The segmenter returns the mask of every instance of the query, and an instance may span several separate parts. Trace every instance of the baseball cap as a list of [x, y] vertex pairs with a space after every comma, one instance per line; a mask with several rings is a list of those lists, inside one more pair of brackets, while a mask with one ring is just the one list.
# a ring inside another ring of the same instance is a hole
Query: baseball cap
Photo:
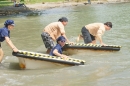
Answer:
[[65, 37], [61, 36], [57, 38], [57, 44], [58, 42], [59, 41], [66, 41]]
[[6, 26], [11, 25], [15, 26], [14, 21], [12, 20], [6, 20], [4, 24]]

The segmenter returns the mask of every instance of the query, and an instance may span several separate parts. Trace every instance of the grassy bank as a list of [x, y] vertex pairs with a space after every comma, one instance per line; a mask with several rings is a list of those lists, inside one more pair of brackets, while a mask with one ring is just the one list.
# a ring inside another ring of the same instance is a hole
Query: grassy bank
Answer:
[[[42, 3], [45, 2], [43, 3], [48, 2], [54, 2], [65, 1], [63, 0], [16, 0], [17, 2], [21, 2], [27, 4], [41, 3]], [[13, 0], [12, 1], [10, 0], [0, 0], [0, 7], [9, 6], [13, 6], [13, 2], [14, 4]]]
[[[85, 0], [16, 0], [16, 2], [21, 2], [25, 4], [31, 4], [40, 3], [53, 2], [60, 2], [71, 1], [78, 2], [83, 1], [87, 1]], [[0, 7], [9, 6], [13, 6], [13, 0], [12, 1], [10, 0], [0, 0]]]
[[21, 0], [26, 4], [31, 4], [38, 3], [42, 3], [45, 2], [43, 3], [48, 2], [54, 2], [65, 1], [63, 0], [23, 0], [25, 1]]
[[65, 0], [26, 0], [23, 2], [30, 3], [35, 3], [48, 2], [54, 2], [63, 1]]
[[9, 1], [0, 1], [0, 7], [9, 6], [13, 5], [13, 2]]
[[85, 0], [20, 0], [23, 1], [26, 3], [36, 3], [49, 2], [58, 2], [71, 1], [78, 2], [83, 1], [87, 1]]

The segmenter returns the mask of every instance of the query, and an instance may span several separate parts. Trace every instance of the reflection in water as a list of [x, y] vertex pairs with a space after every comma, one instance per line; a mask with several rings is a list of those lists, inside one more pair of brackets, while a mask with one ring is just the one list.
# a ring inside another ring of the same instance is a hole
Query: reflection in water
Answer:
[[[5, 52], [5, 57], [1, 67], [0, 66], [1, 71], [0, 76], [0, 86], [21, 86], [25, 85], [28, 86], [38, 86], [36, 85], [43, 86], [121, 86], [123, 85], [128, 86], [129, 84], [130, 77], [128, 76], [130, 73], [129, 50], [130, 46], [129, 45], [130, 41], [129, 40], [129, 35], [130, 31], [129, 28], [130, 26], [129, 21], [130, 7], [130, 3], [122, 3], [118, 4], [99, 4], [80, 6], [64, 7], [56, 8], [44, 11], [42, 15], [38, 16], [10, 16], [4, 17], [0, 19], [0, 24], [1, 28], [3, 25], [3, 21], [4, 21], [9, 18], [14, 20], [16, 25], [14, 31], [11, 32], [11, 39], [18, 49], [45, 53], [46, 49], [43, 44], [43, 42], [41, 38], [41, 33], [44, 27], [48, 24], [52, 22], [56, 21], [62, 16], [66, 16], [69, 20], [68, 24], [65, 28], [67, 36], [71, 41], [75, 41], [75, 37], [76, 39], [79, 33], [80, 34], [81, 29], [84, 25], [95, 22], [103, 22], [110, 21], [113, 23], [113, 27], [111, 31], [105, 33], [104, 37], [103, 38], [104, 42], [111, 45], [118, 45], [122, 46], [121, 50], [116, 52], [102, 51], [95, 51], [91, 50], [81, 51], [77, 53], [70, 55], [74, 58], [80, 59], [84, 59], [86, 61], [85, 65], [81, 66], [77, 66], [63, 67], [58, 66], [58, 64], [56, 68], [41, 69], [35, 70], [20, 70], [17, 65], [18, 61], [17, 57], [12, 56], [11, 54], [12, 52], [6, 44], [6, 42], [2, 43], [2, 47]], [[74, 50], [70, 50], [71, 53]], [[80, 41], [81, 43], [84, 41]]]

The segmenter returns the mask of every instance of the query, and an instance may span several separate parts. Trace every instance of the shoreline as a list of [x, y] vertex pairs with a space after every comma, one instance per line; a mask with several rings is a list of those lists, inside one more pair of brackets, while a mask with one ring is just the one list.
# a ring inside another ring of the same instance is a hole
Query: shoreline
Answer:
[[83, 3], [85, 2], [47, 2], [45, 3], [41, 3], [29, 4], [25, 4], [26, 7], [14, 7], [12, 3], [12, 6], [9, 6], [0, 8], [0, 16], [13, 15], [17, 15], [23, 13], [33, 13], [31, 14], [36, 13], [49, 9], [59, 7], [65, 7], [72, 6], [85, 5]]
[[72, 6], [85, 5], [83, 4], [87, 2], [49, 2], [45, 3], [39, 3], [28, 5], [30, 4], [26, 5], [29, 9], [30, 8], [37, 10], [44, 10], [52, 8], [61, 7], [65, 7]]
[[[63, 7], [76, 6], [85, 5], [100, 4], [108, 4], [112, 2], [102, 1], [98, 2], [100, 1], [94, 1], [90, 3], [92, 4], [88, 4], [86, 1], [78, 2], [73, 2], [67, 1], [65, 2], [52, 2], [40, 3], [30, 4], [26, 4], [26, 7], [14, 7], [13, 5], [11, 6], [4, 7], [0, 8], [0, 16], [13, 15], [17, 15], [26, 13], [24, 14], [32, 13], [30, 14], [37, 13], [38, 13], [45, 10], [58, 7]], [[119, 3], [119, 2], [113, 2], [115, 3]], [[120, 2], [120, 4], [121, 3], [123, 2]]]

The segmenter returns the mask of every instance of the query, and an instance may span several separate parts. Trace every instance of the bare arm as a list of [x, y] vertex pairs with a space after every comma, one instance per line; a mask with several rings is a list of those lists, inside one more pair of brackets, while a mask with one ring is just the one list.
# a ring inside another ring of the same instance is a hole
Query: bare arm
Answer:
[[63, 54], [60, 54], [56, 48], [53, 52], [53, 54], [56, 54], [54, 55], [64, 58], [66, 58], [69, 57]]
[[66, 36], [65, 33], [61, 35], [64, 36], [67, 42], [68, 43], [73, 45], [74, 43], [75, 42], [70, 42]]
[[67, 43], [72, 44], [74, 43], [72, 42], [70, 42], [67, 37], [65, 33], [64, 27], [63, 24], [59, 24], [59, 29], [60, 27], [59, 31], [60, 30], [62, 36], [64, 36], [67, 42]]
[[97, 33], [97, 34], [96, 38], [99, 40], [100, 44], [105, 46], [106, 44], [103, 43], [102, 36], [104, 34], [105, 30], [105, 28], [103, 24], [99, 29]]
[[67, 42], [70, 43], [70, 42], [65, 34], [66, 33], [62, 34], [62, 36], [64, 36]]
[[14, 45], [10, 39], [9, 37], [5, 37], [5, 39], [7, 43], [11, 48], [14, 52], [18, 52], [18, 50]]
[[98, 39], [101, 45], [106, 46], [106, 45], [107, 44], [103, 43], [101, 35], [97, 35], [97, 39]]
[[103, 42], [102, 43], [102, 39], [101, 35], [97, 35], [96, 37], [99, 41], [101, 45]]

